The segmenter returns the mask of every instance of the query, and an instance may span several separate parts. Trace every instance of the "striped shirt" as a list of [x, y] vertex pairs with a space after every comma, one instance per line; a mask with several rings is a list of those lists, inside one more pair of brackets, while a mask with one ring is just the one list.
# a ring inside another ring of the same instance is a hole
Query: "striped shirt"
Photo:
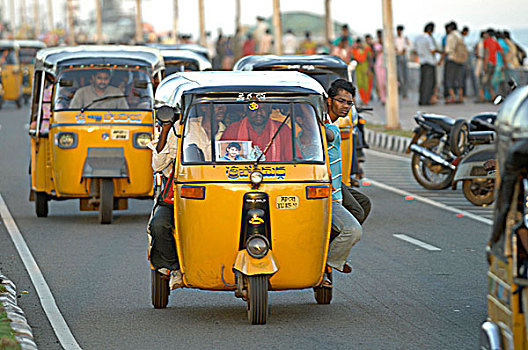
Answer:
[[333, 132], [335, 136], [333, 142], [327, 142], [328, 148], [328, 153], [329, 157], [333, 191], [332, 192], [332, 200], [338, 202], [342, 202], [341, 183], [342, 168], [341, 167], [341, 154], [340, 145], [341, 141], [340, 132], [339, 128], [335, 125], [331, 124], [325, 124], [325, 127]]

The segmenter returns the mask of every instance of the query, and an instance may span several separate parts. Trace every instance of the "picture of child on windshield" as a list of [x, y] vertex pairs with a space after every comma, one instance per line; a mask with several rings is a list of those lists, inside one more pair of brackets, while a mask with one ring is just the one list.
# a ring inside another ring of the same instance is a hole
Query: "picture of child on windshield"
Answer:
[[227, 145], [226, 149], [226, 153], [224, 156], [220, 157], [220, 160], [235, 161], [245, 160], [244, 158], [239, 155], [241, 150], [241, 147], [239, 143], [235, 142], [231, 142]]

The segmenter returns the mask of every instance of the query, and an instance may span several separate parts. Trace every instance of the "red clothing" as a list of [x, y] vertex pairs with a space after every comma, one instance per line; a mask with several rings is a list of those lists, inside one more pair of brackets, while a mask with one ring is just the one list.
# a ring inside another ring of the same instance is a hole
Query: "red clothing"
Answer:
[[256, 42], [254, 39], [247, 39], [243, 44], [242, 51], [242, 55], [244, 56], [253, 55], [255, 54]]
[[487, 61], [488, 61], [494, 66], [496, 66], [497, 62], [497, 53], [498, 51], [503, 52], [502, 48], [496, 39], [495, 39], [491, 37], [487, 37], [489, 38], [485, 39], [483, 44], [484, 48], [487, 52]]
[[[221, 140], [246, 141], [253, 141], [253, 146], [258, 145], [262, 153], [281, 123], [273, 120], [269, 119], [263, 131], [259, 134], [254, 130], [249, 122], [247, 122], [247, 118], [245, 118], [228, 126], [222, 135]], [[283, 125], [280, 131], [265, 155], [266, 160], [271, 161], [291, 161], [293, 156], [292, 153], [292, 147], [291, 130], [287, 125]]]

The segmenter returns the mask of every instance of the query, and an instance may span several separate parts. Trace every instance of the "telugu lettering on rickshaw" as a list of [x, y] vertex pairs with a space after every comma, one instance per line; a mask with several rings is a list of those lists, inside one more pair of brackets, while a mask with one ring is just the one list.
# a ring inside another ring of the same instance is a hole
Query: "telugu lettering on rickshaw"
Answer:
[[[248, 178], [253, 170], [253, 166], [247, 165], [249, 166], [226, 166], [226, 174], [229, 180], [233, 180], [243, 178]], [[275, 178], [278, 180], [285, 180], [286, 172], [285, 166], [264, 166], [259, 168], [265, 178]]]
[[77, 123], [102, 122], [111, 122], [134, 123], [141, 123], [142, 119], [142, 113], [132, 113], [128, 112], [118, 113], [112, 113], [108, 112], [103, 114], [91, 114], [87, 115], [81, 112], [75, 116], [75, 118]]
[[237, 99], [237, 101], [241, 101], [254, 100], [254, 99], [259, 100], [265, 100], [266, 98], [266, 94], [265, 92], [259, 93], [249, 92], [251, 93], [239, 93]]

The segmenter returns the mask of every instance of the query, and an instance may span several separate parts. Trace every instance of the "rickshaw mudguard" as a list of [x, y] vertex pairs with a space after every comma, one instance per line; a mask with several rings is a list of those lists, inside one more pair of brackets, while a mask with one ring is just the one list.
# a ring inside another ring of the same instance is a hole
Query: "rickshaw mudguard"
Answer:
[[103, 177], [118, 178], [124, 178], [128, 177], [128, 168], [124, 154], [124, 149], [119, 147], [89, 147], [83, 168], [82, 175], [83, 178], [99, 178]]
[[238, 252], [233, 268], [234, 270], [238, 271], [247, 276], [266, 274], [271, 275], [275, 273], [279, 270], [279, 266], [271, 250], [264, 257], [259, 259], [251, 257], [245, 249]]

